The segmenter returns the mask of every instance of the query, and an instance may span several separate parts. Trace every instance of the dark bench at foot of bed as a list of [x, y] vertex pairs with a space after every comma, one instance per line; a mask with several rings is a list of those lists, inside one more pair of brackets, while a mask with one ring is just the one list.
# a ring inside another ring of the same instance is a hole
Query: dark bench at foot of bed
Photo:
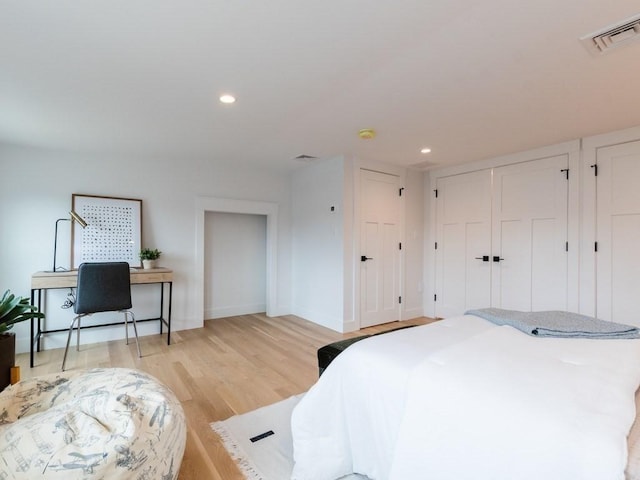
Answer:
[[351, 345], [359, 341], [374, 335], [378, 335], [416, 326], [414, 325], [409, 325], [392, 329], [384, 332], [380, 332], [372, 335], [364, 335], [337, 341], [319, 348], [317, 352], [319, 371], [319, 377], [333, 360], [344, 350]]

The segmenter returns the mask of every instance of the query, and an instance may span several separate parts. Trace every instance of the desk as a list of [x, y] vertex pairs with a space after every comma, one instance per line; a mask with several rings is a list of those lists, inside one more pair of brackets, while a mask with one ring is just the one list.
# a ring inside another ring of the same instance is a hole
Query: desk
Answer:
[[[151, 269], [131, 269], [130, 279], [132, 285], [145, 284], [160, 284], [161, 291], [160, 302], [160, 315], [156, 318], [135, 320], [139, 322], [159, 320], [160, 325], [160, 334], [163, 334], [163, 325], [167, 326], [167, 344], [170, 345], [172, 296], [172, 290], [173, 274], [172, 270], [165, 268], [155, 268]], [[42, 296], [42, 291], [52, 289], [73, 288], [77, 286], [77, 269], [72, 271], [50, 272], [37, 272], [32, 275], [31, 284], [31, 304], [37, 306], [41, 312]], [[34, 344], [39, 352], [41, 348], [41, 336], [48, 333], [68, 331], [69, 329], [43, 330], [42, 319], [31, 319], [30, 360], [30, 367], [34, 367]], [[165, 285], [168, 285], [168, 307], [166, 321], [163, 317], [164, 311], [164, 297]], [[122, 324], [124, 321], [97, 325], [91, 325], [81, 328], [92, 328]]]

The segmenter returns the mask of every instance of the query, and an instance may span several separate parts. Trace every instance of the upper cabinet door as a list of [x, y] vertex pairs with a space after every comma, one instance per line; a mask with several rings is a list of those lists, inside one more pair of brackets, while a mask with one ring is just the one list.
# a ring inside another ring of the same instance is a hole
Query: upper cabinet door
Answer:
[[468, 309], [489, 307], [491, 298], [491, 264], [489, 260], [491, 255], [491, 170], [484, 170], [437, 179], [436, 236], [437, 241], [436, 258], [436, 290], [435, 315], [443, 318], [462, 314]]
[[598, 149], [597, 153], [596, 202], [597, 206], [596, 219], [596, 237], [597, 243], [596, 266], [596, 316], [601, 319], [640, 326], [640, 317], [638, 317], [637, 299], [640, 291], [640, 249], [637, 244], [640, 236], [640, 141], [636, 141]]
[[492, 266], [492, 307], [526, 311], [549, 310], [566, 310], [568, 302], [568, 256], [566, 251], [568, 230], [568, 182], [566, 172], [568, 165], [568, 155], [561, 155], [553, 157], [511, 165], [494, 169], [494, 178]]

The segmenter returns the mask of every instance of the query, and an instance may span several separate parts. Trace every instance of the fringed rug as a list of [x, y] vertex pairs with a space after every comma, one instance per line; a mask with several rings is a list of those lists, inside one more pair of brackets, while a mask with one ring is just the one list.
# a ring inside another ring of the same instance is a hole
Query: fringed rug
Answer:
[[[291, 433], [290, 419], [293, 409], [303, 395], [301, 394], [262, 408], [240, 415], [233, 416], [226, 420], [211, 423], [211, 427], [221, 438], [225, 448], [237, 464], [247, 480], [289, 480], [293, 469], [293, 443]], [[342, 478], [352, 480], [367, 480], [367, 477], [353, 474]]]

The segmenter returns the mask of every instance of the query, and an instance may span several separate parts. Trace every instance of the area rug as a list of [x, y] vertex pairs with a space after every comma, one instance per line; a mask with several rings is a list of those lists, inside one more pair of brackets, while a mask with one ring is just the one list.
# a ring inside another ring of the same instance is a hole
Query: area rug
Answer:
[[[227, 420], [211, 423], [211, 428], [220, 436], [227, 451], [237, 464], [247, 480], [289, 480], [293, 469], [293, 444], [291, 432], [290, 419], [293, 409], [304, 394], [301, 394], [241, 415], [232, 416]], [[354, 474], [342, 478], [342, 480], [368, 480], [365, 476]]]

